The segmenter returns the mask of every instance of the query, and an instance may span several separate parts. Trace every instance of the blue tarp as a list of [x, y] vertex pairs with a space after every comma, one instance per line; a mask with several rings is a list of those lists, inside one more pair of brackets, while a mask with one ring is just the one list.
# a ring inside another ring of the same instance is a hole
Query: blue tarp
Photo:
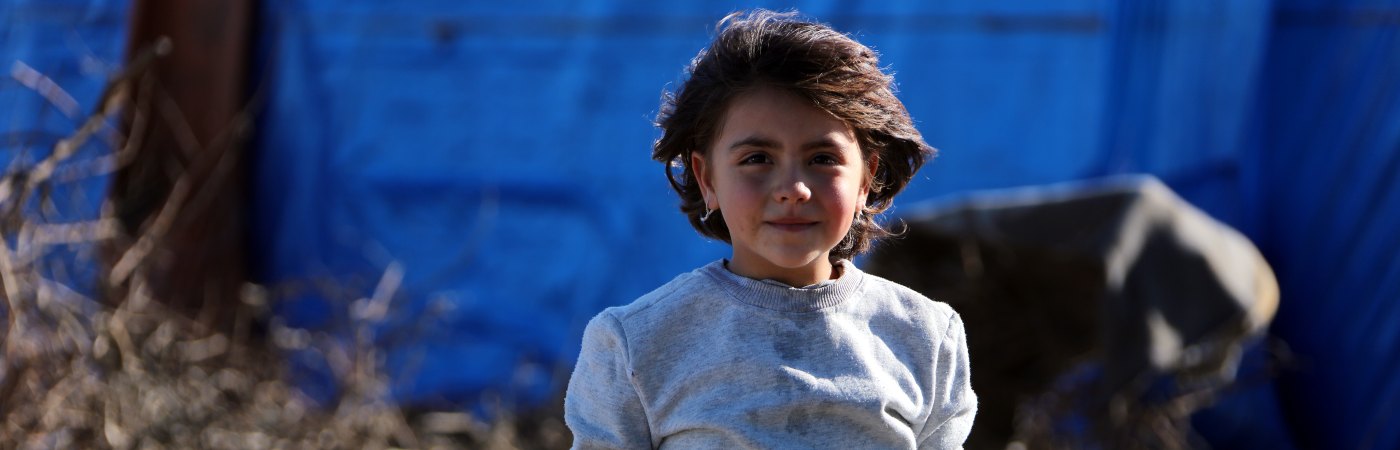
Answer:
[[1297, 370], [1285, 371], [1280, 380], [1280, 399], [1300, 441], [1318, 448], [1400, 448], [1400, 299], [1400, 6], [1393, 2], [1343, 2], [1301, 1], [1272, 13], [1273, 31], [1258, 92], [1248, 160], [1255, 169], [1247, 184], [1250, 209], [1247, 229], [1276, 268], [1284, 298], [1273, 328], [1297, 353]]
[[[344, 322], [352, 299], [370, 294], [386, 268], [399, 263], [405, 276], [379, 334], [399, 398], [415, 402], [470, 403], [487, 390], [520, 402], [540, 401], [560, 386], [575, 355], [583, 323], [604, 306], [626, 303], [673, 276], [728, 253], [727, 246], [699, 239], [675, 209], [676, 199], [648, 155], [661, 88], [680, 82], [680, 69], [706, 43], [716, 19], [739, 7], [797, 8], [853, 34], [880, 51], [899, 82], [901, 95], [930, 143], [943, 151], [896, 203], [905, 204], [970, 190], [1046, 183], [1125, 173], [1152, 172], [1200, 208], [1251, 236], [1277, 271], [1283, 298], [1272, 332], [1297, 355], [1270, 392], [1250, 391], [1248, 405], [1279, 404], [1299, 445], [1306, 448], [1400, 448], [1400, 443], [1400, 247], [1400, 2], [1350, 0], [1156, 1], [734, 2], [512, 2], [288, 0], [260, 5], [259, 66], [251, 75], [270, 101], [260, 119], [252, 182], [253, 274], [278, 289], [280, 309], [288, 325], [323, 329]], [[89, 110], [108, 66], [120, 52], [126, 1], [0, 1], [0, 65], [19, 59], [55, 78]], [[64, 130], [68, 123], [27, 115], [37, 100], [6, 80], [0, 96], [7, 109], [0, 130]], [[314, 355], [301, 355], [304, 367], [316, 368]]]

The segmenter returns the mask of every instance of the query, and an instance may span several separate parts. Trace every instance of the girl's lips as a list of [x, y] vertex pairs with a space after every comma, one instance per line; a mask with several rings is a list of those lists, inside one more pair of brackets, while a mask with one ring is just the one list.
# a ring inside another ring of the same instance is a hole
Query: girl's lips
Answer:
[[769, 222], [764, 222], [768, 225], [783, 231], [796, 232], [805, 230], [815, 226], [818, 222], [786, 221], [771, 221]]

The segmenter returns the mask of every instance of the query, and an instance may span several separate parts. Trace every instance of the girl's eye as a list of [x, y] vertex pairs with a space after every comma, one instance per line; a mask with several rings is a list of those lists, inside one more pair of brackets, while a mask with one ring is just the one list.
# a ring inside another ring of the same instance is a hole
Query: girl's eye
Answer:
[[813, 158], [812, 163], [820, 165], [840, 165], [839, 161], [831, 155], [821, 154], [823, 155], [818, 155]]
[[766, 154], [759, 153], [749, 155], [743, 158], [740, 162], [741, 165], [758, 164], [763, 164], [767, 163], [771, 161]]

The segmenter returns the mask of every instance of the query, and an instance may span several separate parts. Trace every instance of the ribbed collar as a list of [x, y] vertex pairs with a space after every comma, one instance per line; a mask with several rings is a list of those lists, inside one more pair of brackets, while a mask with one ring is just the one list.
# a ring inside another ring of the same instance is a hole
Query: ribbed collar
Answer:
[[772, 310], [790, 312], [812, 312], [837, 305], [849, 298], [857, 291], [865, 275], [848, 260], [842, 260], [837, 263], [843, 266], [843, 272], [840, 277], [833, 281], [803, 288], [795, 288], [777, 283], [772, 283], [748, 278], [734, 273], [726, 268], [724, 260], [717, 260], [698, 270], [715, 280], [734, 300], [750, 305]]

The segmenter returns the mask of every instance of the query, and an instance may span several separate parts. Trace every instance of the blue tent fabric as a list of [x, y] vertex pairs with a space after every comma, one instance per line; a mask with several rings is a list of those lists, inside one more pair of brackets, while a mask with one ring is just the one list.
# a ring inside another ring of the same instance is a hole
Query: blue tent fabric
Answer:
[[270, 106], [265, 113], [257, 165], [255, 239], [265, 243], [259, 269], [267, 281], [331, 280], [354, 287], [339, 298], [313, 291], [282, 305], [289, 326], [326, 327], [335, 303], [367, 294], [381, 269], [398, 260], [406, 274], [383, 335], [400, 335], [387, 357], [397, 397], [412, 401], [458, 401], [492, 389], [536, 401], [551, 393], [558, 383], [557, 364], [574, 359], [583, 318], [609, 304], [638, 296], [692, 262], [718, 257], [720, 246], [672, 246], [668, 242], [700, 242], [672, 213], [674, 203], [659, 166], [648, 161], [646, 144], [654, 137], [646, 116], [655, 110], [659, 89], [689, 57], [679, 56], [640, 72], [631, 55], [692, 54], [703, 41], [704, 24], [695, 22], [700, 33], [638, 42], [602, 34], [578, 39], [568, 29], [604, 29], [617, 20], [600, 13], [575, 18], [538, 16], [531, 9], [443, 4], [417, 11], [367, 4], [327, 10], [330, 3], [284, 2], [264, 9]]
[[1285, 298], [1273, 328], [1298, 354], [1298, 370], [1286, 372], [1279, 381], [1285, 413], [1302, 441], [1313, 447], [1350, 448], [1400, 448], [1400, 350], [1400, 249], [1400, 133], [1400, 8], [1393, 2], [1346, 1], [1342, 2], [1296, 1], [1274, 12], [1274, 30], [1256, 112], [1258, 134], [1252, 150], [1260, 173], [1250, 201], [1257, 208], [1253, 235], [1264, 253], [1275, 264]]

